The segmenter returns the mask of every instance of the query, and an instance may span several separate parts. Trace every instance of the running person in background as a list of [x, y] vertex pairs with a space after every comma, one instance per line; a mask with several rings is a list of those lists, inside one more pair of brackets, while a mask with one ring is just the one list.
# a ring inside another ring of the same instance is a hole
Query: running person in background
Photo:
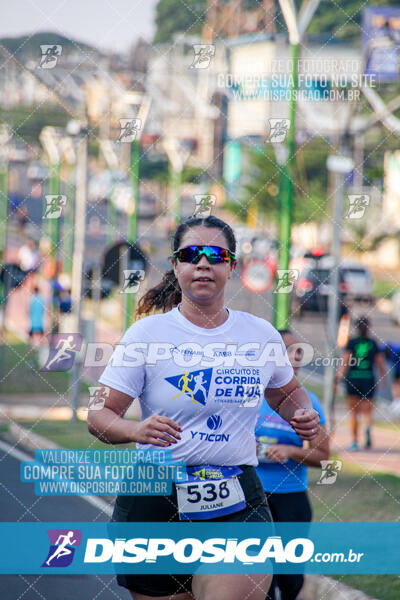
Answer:
[[371, 431], [373, 423], [373, 399], [377, 386], [374, 373], [374, 366], [377, 365], [380, 375], [380, 381], [382, 388], [386, 386], [386, 372], [382, 353], [379, 350], [377, 342], [369, 335], [370, 324], [367, 317], [360, 317], [355, 324], [358, 332], [358, 336], [350, 339], [347, 345], [342, 364], [336, 375], [335, 381], [337, 386], [344, 377], [346, 385], [348, 407], [350, 412], [350, 420], [352, 439], [352, 443], [348, 450], [353, 451], [358, 450], [358, 420], [360, 411], [364, 415], [366, 426], [365, 432], [366, 436], [365, 449], [371, 448]]
[[[205, 480], [200, 477], [195, 481], [202, 494], [194, 500], [187, 483], [174, 484], [170, 496], [121, 496], [116, 499], [113, 521], [170, 522], [188, 520], [265, 522], [271, 519], [265, 495], [254, 468], [257, 464], [254, 430], [260, 402], [243, 407], [244, 381], [249, 369], [241, 367], [246, 360], [243, 353], [228, 357], [229, 369], [220, 368], [225, 359], [214, 352], [218, 364], [214, 367], [212, 347], [219, 348], [228, 344], [240, 346], [252, 341], [259, 351], [255, 351], [257, 364], [251, 367], [252, 380], [258, 378], [261, 385], [267, 389], [268, 402], [305, 440], [313, 440], [319, 433], [319, 418], [306, 392], [298, 383], [286, 354], [282, 338], [270, 323], [245, 312], [228, 309], [224, 304], [225, 287], [236, 266], [235, 256], [236, 244], [232, 229], [220, 219], [211, 216], [204, 219], [192, 218], [179, 225], [173, 238], [172, 271], [164, 276], [165, 285], [149, 291], [142, 304], [148, 313], [153, 307], [164, 311], [177, 304], [172, 310], [140, 319], [129, 328], [122, 339], [121, 344], [139, 343], [145, 358], [129, 367], [118, 365], [115, 352], [99, 380], [108, 389], [108, 396], [103, 409], [88, 412], [88, 426], [91, 433], [105, 442], [113, 444], [136, 442], [139, 449], [171, 448], [173, 460], [184, 460], [188, 474], [200, 471], [207, 474]], [[117, 576], [118, 583], [128, 589], [135, 600], [154, 598], [188, 600], [264, 600], [272, 578], [270, 574], [130, 575]], [[220, 501], [212, 503], [205, 495], [213, 477], [230, 492]], [[140, 399], [143, 419], [139, 422], [124, 419], [123, 415], [136, 396]], [[181, 380], [183, 371], [194, 377], [203, 372], [202, 384], [207, 396], [194, 380], [185, 379], [190, 391], [173, 398], [186, 382]], [[154, 345], [168, 340], [169, 352], [162, 351], [162, 360], [154, 360]], [[194, 347], [200, 355], [195, 365], [184, 360], [188, 347]], [[273, 344], [274, 357], [278, 346], [282, 353], [282, 361], [273, 360], [268, 342]], [[202, 358], [201, 348], [207, 349], [206, 359]], [[218, 435], [207, 435], [218, 427]]]
[[[312, 518], [312, 511], [307, 492], [308, 484], [307, 467], [321, 467], [320, 461], [329, 459], [329, 438], [325, 425], [326, 420], [323, 409], [316, 395], [310, 391], [306, 390], [311, 400], [314, 409], [318, 412], [321, 426], [318, 435], [305, 446], [302, 440], [291, 426], [265, 402], [262, 403], [255, 431], [257, 443], [259, 464], [256, 470], [265, 491], [273, 519], [277, 522], [310, 522]], [[270, 590], [266, 600], [277, 600], [277, 588], [279, 588], [281, 600], [295, 600], [303, 585], [304, 579], [303, 574], [274, 575]], [[299, 370], [298, 364], [301, 360], [301, 349], [297, 346], [298, 340], [290, 330], [280, 330], [296, 377]]]

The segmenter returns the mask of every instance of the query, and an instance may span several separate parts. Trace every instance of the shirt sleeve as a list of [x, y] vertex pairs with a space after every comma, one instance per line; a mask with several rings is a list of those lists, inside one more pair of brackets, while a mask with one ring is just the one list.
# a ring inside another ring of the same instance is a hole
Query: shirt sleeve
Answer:
[[132, 351], [126, 351], [128, 345], [132, 344], [132, 348], [136, 343], [145, 341], [144, 330], [140, 323], [135, 322], [125, 333], [118, 345], [116, 346], [112, 355], [99, 380], [100, 383], [123, 393], [127, 394], [133, 398], [139, 397], [143, 390], [145, 382], [145, 361], [140, 359], [140, 351], [135, 351], [136, 357], [132, 360]]
[[345, 349], [345, 350], [349, 350], [349, 351], [353, 352], [354, 344], [354, 339], [349, 339], [349, 340]]
[[273, 333], [268, 342], [277, 343], [282, 347], [276, 353], [276, 360], [274, 363], [274, 371], [266, 387], [269, 388], [278, 388], [283, 386], [290, 382], [294, 375], [294, 372], [289, 360], [284, 342], [279, 332], [273, 327]]

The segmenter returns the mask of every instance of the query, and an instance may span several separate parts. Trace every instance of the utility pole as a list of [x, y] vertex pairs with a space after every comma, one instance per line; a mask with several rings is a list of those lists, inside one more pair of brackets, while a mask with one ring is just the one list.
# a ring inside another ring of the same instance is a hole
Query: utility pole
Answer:
[[67, 181], [66, 188], [66, 194], [67, 200], [64, 212], [63, 221], [63, 270], [71, 276], [72, 270], [72, 257], [74, 242], [74, 201], [75, 193], [74, 170], [76, 163], [76, 154], [73, 142], [71, 136], [66, 135], [61, 138], [62, 159], [63, 158]]
[[[127, 93], [128, 99], [132, 112], [136, 113], [136, 117], [140, 125], [137, 135], [131, 142], [130, 147], [130, 175], [132, 190], [133, 205], [128, 218], [128, 244], [135, 244], [137, 237], [137, 225], [139, 201], [140, 165], [140, 141], [151, 106], [151, 97], [141, 92], [132, 91]], [[125, 293], [125, 330], [129, 328], [132, 323], [134, 310], [134, 294], [130, 293]], [[131, 268], [129, 263], [130, 261], [130, 250], [128, 247], [128, 268]]]
[[[76, 184], [75, 206], [74, 217], [74, 232], [75, 230], [72, 272], [72, 287], [71, 291], [72, 311], [72, 326], [73, 332], [81, 334], [82, 328], [81, 312], [83, 267], [85, 248], [86, 222], [87, 182], [88, 143], [87, 122], [85, 121], [81, 126], [77, 141]], [[81, 367], [79, 354], [77, 352], [70, 374], [70, 403], [72, 410], [72, 420], [76, 422], [80, 387], [80, 375]]]
[[[53, 218], [50, 213], [48, 204], [44, 211], [43, 218], [47, 219], [46, 227], [50, 240], [50, 254], [52, 262], [53, 271], [51, 284], [52, 286], [51, 295], [52, 293], [50, 324], [50, 333], [55, 334], [58, 330], [58, 322], [56, 296], [56, 285], [58, 273], [58, 261], [60, 238], [60, 217]], [[61, 155], [60, 151], [61, 137], [60, 132], [51, 126], [47, 126], [42, 129], [39, 138], [48, 157], [50, 178], [49, 179], [49, 194], [55, 197], [60, 195], [60, 169]]]
[[327, 339], [328, 351], [327, 356], [332, 359], [332, 366], [329, 368], [325, 367], [324, 374], [324, 406], [329, 419], [331, 420], [333, 407], [335, 368], [334, 366], [337, 349], [336, 341], [337, 337], [339, 314], [339, 280], [340, 260], [341, 238], [341, 230], [343, 207], [344, 188], [346, 175], [351, 172], [354, 166], [353, 160], [345, 155], [347, 150], [342, 145], [338, 156], [332, 155], [328, 157], [327, 164], [328, 171], [332, 172], [334, 189], [332, 254], [333, 262], [331, 272], [331, 278], [329, 282], [330, 290], [328, 309], [328, 321], [327, 326], [328, 332]]
[[[295, 157], [295, 121], [296, 109], [295, 90], [297, 90], [298, 80], [298, 65], [299, 43], [291, 43], [293, 68], [290, 88], [290, 110], [289, 114], [290, 124], [288, 135], [288, 153], [287, 162], [282, 165], [282, 185], [281, 202], [279, 206], [279, 251], [278, 268], [284, 270], [289, 269], [291, 236], [292, 204], [293, 180], [293, 165]], [[275, 327], [280, 330], [288, 328], [290, 316], [290, 294], [277, 292], [275, 295]]]

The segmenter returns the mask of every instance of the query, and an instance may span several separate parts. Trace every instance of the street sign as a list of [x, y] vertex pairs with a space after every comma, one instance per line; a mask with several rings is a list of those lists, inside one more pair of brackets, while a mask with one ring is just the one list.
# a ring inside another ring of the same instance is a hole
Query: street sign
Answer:
[[135, 210], [134, 196], [133, 195], [132, 187], [125, 183], [122, 182], [115, 184], [111, 195], [111, 199], [112, 203], [116, 206], [116, 208], [128, 215], [132, 215]]
[[254, 293], [262, 293], [271, 288], [273, 281], [273, 275], [268, 265], [262, 259], [250, 259], [244, 266], [241, 273], [241, 280], [244, 287]]
[[354, 166], [354, 162], [351, 158], [343, 156], [330, 155], [327, 160], [327, 169], [333, 172], [345, 174], [349, 173], [353, 170]]
[[381, 81], [395, 81], [399, 79], [400, 41], [400, 7], [393, 6], [381, 7], [376, 6], [365, 8], [362, 15], [362, 28], [363, 34], [362, 38], [365, 61], [365, 73], [369, 75], [375, 75]]
[[124, 280], [122, 275], [121, 260], [125, 261], [124, 269], [142, 271], [147, 271], [148, 265], [148, 260], [146, 256], [139, 246], [135, 244], [130, 244], [125, 241], [116, 244], [107, 250], [104, 256], [102, 271], [102, 277], [111, 280], [114, 284], [118, 286], [122, 285]]

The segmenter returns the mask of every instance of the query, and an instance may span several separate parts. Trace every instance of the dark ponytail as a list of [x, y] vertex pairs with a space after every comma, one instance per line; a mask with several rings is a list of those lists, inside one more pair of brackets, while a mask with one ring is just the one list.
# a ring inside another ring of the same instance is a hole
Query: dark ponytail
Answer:
[[[175, 276], [173, 268], [165, 273], [161, 282], [156, 286], [149, 290], [139, 301], [136, 312], [136, 317], [144, 316], [153, 312], [167, 312], [176, 306], [181, 302], [182, 294], [177, 278]], [[176, 230], [173, 238], [172, 249], [174, 251], [178, 249], [185, 233], [190, 229], [199, 226], [218, 229], [223, 232], [227, 242], [228, 247], [234, 254], [236, 251], [236, 242], [234, 233], [232, 229], [227, 223], [216, 217], [209, 216], [205, 218], [197, 217], [191, 217], [179, 225]]]
[[166, 312], [178, 305], [181, 300], [181, 290], [178, 282], [175, 276], [173, 269], [171, 269], [164, 274], [163, 278], [159, 284], [148, 291], [139, 301], [136, 312], [136, 316], [144, 316], [154, 311]]

